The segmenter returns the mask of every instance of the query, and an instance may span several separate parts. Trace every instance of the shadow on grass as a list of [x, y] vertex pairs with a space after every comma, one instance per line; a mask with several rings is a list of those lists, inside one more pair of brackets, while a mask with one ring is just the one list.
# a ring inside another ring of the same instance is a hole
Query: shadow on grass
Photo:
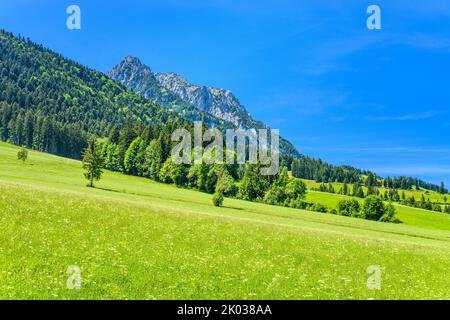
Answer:
[[238, 207], [228, 206], [222, 206], [222, 208], [232, 209], [234, 210], [245, 211], [246, 209]]
[[[117, 193], [124, 193], [118, 190], [107, 188], [100, 187], [94, 186], [95, 187], [91, 187], [91, 188], [105, 191]], [[91, 186], [86, 186], [89, 187]]]

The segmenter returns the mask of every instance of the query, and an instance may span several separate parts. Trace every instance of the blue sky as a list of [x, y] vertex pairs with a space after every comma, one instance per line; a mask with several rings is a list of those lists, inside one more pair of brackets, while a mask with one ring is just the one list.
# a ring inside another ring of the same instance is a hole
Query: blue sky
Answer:
[[[302, 153], [323, 159], [334, 164], [349, 164], [360, 168], [373, 170], [383, 175], [412, 175], [437, 183], [444, 181], [450, 186], [450, 101], [449, 88], [450, 68], [450, 2], [437, 0], [355, 1], [241, 0], [128, 1], [24, 0], [2, 0], [0, 4], [0, 27], [25, 36], [81, 63], [101, 71], [107, 71], [127, 55], [137, 56], [155, 71], [175, 71], [193, 83], [231, 89], [253, 116], [280, 130]], [[72, 4], [80, 5], [82, 12], [82, 31], [69, 31], [66, 27], [66, 7]], [[382, 11], [382, 30], [366, 29], [366, 9], [371, 4], [378, 4]]]

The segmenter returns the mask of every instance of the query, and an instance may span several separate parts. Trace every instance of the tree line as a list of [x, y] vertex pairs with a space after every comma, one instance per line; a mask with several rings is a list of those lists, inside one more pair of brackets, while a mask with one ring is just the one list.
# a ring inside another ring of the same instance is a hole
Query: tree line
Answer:
[[[210, 163], [204, 160], [201, 164], [179, 164], [172, 161], [171, 151], [175, 142], [171, 142], [171, 132], [180, 126], [193, 133], [193, 125], [188, 123], [169, 122], [163, 125], [154, 125], [144, 126], [141, 122], [134, 123], [128, 119], [122, 129], [112, 128], [109, 138], [99, 141], [95, 153], [92, 148], [93, 144], [92, 140], [84, 154], [83, 162], [86, 168], [90, 168], [96, 153], [102, 158], [96, 162], [106, 169], [149, 178], [159, 182], [190, 188], [213, 194], [212, 200], [214, 205], [219, 206], [223, 205], [224, 197], [232, 197], [245, 200], [321, 212], [338, 213], [336, 209], [331, 210], [322, 204], [318, 203], [309, 203], [305, 201], [307, 188], [304, 182], [297, 178], [289, 176], [287, 167], [281, 167], [278, 173], [272, 176], [264, 176], [260, 174], [260, 164], [225, 164], [221, 165]], [[90, 186], [97, 175], [94, 170], [88, 171], [85, 176], [90, 180]], [[369, 219], [371, 215], [367, 214], [354, 217]], [[224, 155], [234, 151], [225, 149]], [[395, 218], [389, 219], [382, 220], [393, 222]]]
[[76, 123], [72, 124], [64, 124], [59, 122], [53, 117], [48, 116], [39, 111], [35, 112], [21, 108], [16, 105], [10, 106], [3, 102], [0, 102], [0, 137], [2, 141], [6, 141], [13, 144], [44, 152], [51, 153], [67, 157], [76, 158], [80, 158], [80, 151], [86, 146], [87, 134], [82, 130], [80, 125]]
[[437, 202], [433, 202], [423, 194], [429, 191], [426, 191], [421, 194], [420, 200], [416, 200], [414, 196], [406, 196], [405, 190], [393, 189], [385, 189], [383, 193], [380, 189], [382, 183], [378, 184], [375, 186], [369, 183], [365, 184], [366, 188], [366, 192], [363, 187], [363, 184], [355, 183], [351, 185], [344, 183], [341, 187], [336, 190], [332, 183], [325, 184], [325, 183], [320, 184], [319, 187], [312, 187], [312, 191], [317, 191], [335, 194], [339, 194], [361, 198], [366, 198], [372, 196], [376, 196], [387, 202], [396, 202], [400, 204], [412, 207], [419, 208], [431, 211], [450, 213], [450, 206], [446, 204], [448, 200], [447, 196], [444, 196], [444, 204]]

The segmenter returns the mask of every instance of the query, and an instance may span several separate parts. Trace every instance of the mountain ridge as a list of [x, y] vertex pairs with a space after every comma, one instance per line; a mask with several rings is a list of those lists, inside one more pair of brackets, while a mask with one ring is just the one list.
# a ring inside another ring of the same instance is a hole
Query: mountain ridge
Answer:
[[[125, 56], [125, 58], [105, 74], [110, 78], [122, 84], [129, 89], [158, 104], [171, 109], [178, 113], [183, 115], [187, 109], [192, 116], [188, 120], [202, 120], [207, 125], [220, 126], [223, 128], [270, 129], [270, 127], [260, 121], [254, 120], [250, 114], [231, 91], [213, 87], [194, 85], [181, 75], [173, 72], [161, 73], [153, 73], [151, 68], [147, 65], [143, 64], [139, 58], [131, 56]], [[301, 156], [298, 150], [287, 140], [280, 137], [280, 150], [282, 154], [297, 157]], [[205, 121], [206, 117], [210, 121]]]
[[251, 124], [255, 122], [248, 111], [241, 104], [234, 94], [229, 90], [210, 86], [200, 85], [195, 85], [189, 82], [185, 77], [173, 72], [161, 73], [159, 72], [154, 75], [160, 85], [178, 94], [183, 100], [188, 102], [195, 106], [199, 109], [207, 112], [218, 118], [231, 122], [237, 127], [250, 128]]

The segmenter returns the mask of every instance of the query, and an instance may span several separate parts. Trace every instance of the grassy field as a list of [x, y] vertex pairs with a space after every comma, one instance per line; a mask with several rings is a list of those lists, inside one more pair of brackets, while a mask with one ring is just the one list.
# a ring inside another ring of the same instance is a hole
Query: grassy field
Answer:
[[[222, 208], [212, 207], [210, 195], [153, 182], [145, 179], [107, 172], [95, 189], [87, 188], [79, 162], [31, 151], [27, 162], [23, 164], [16, 159], [17, 147], [0, 143], [0, 298], [51, 299], [314, 299], [450, 299], [450, 215], [436, 213], [398, 206], [401, 224], [389, 224], [228, 199]], [[371, 265], [381, 266], [381, 291], [367, 288], [367, 268]], [[67, 268], [71, 265], [79, 266], [81, 273], [81, 288], [72, 290], [67, 287]], [[335, 203], [340, 196], [315, 192], [307, 194], [310, 199], [318, 199], [329, 204]]]
[[[429, 190], [422, 189], [418, 190], [399, 190], [399, 195], [401, 196], [403, 191], [406, 198], [414, 197], [416, 201], [420, 201], [423, 194], [426, 200], [430, 199], [430, 201], [440, 203], [441, 205], [450, 204], [450, 195], [446, 194], [442, 194]], [[300, 179], [305, 183], [309, 190], [313, 188], [318, 189], [322, 183], [317, 182], [313, 180]], [[342, 189], [344, 183], [339, 183], [333, 182], [335, 183], [331, 183], [333, 187], [337, 193]], [[382, 196], [388, 189], [379, 186], [379, 190]], [[352, 188], [352, 184], [348, 184], [348, 188], [351, 192]], [[363, 186], [364, 193], [367, 193], [367, 187]], [[325, 185], [329, 185], [326, 182]]]

